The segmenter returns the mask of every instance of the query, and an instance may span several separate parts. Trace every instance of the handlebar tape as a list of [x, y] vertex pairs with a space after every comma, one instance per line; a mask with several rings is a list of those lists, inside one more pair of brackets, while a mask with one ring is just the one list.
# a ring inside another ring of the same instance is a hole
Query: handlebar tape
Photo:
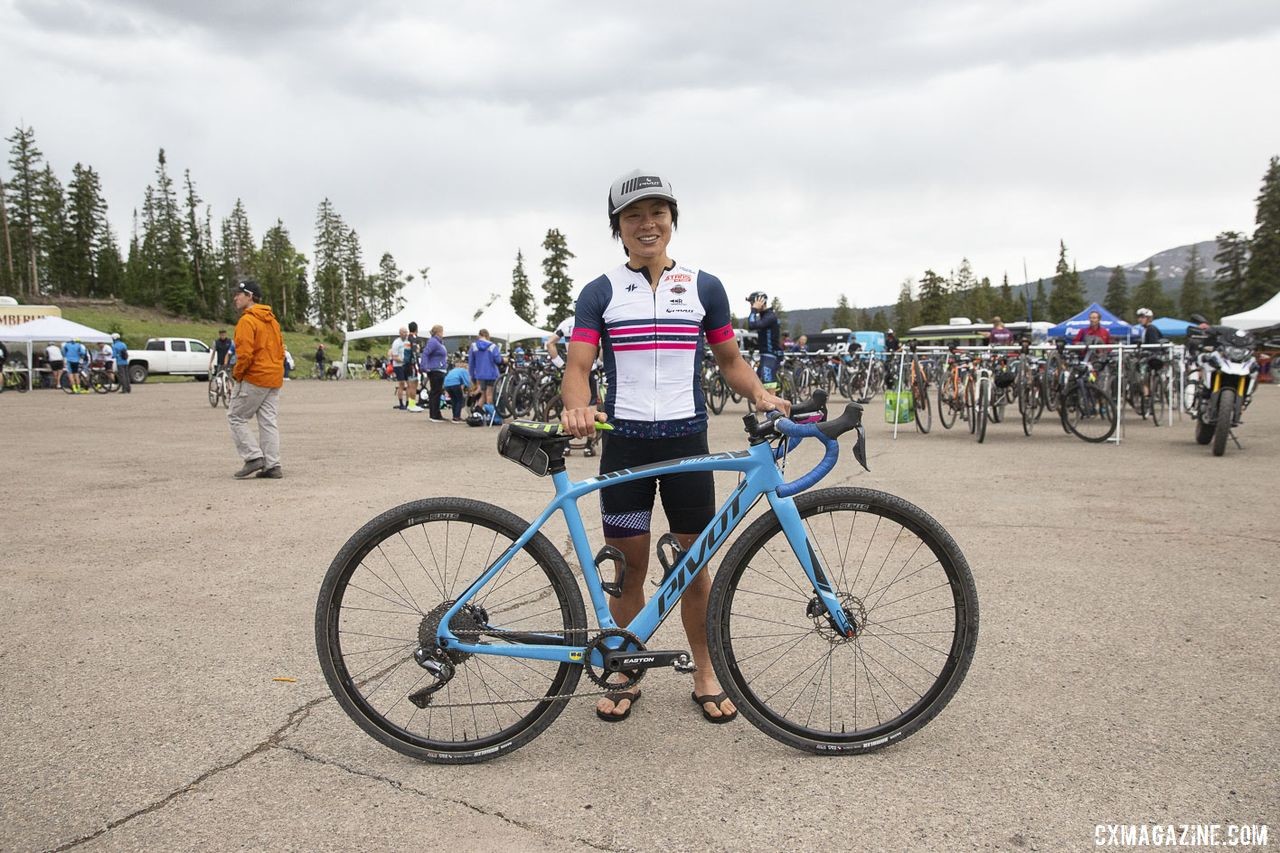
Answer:
[[860, 427], [863, 407], [856, 403], [849, 403], [841, 417], [821, 424], [797, 424], [786, 418], [779, 419], [775, 424], [775, 428], [792, 442], [807, 437], [813, 437], [822, 441], [826, 449], [823, 457], [815, 468], [793, 481], [780, 485], [777, 490], [778, 497], [788, 497], [811, 487], [823, 478], [834, 467], [839, 455], [838, 437], [845, 432]]

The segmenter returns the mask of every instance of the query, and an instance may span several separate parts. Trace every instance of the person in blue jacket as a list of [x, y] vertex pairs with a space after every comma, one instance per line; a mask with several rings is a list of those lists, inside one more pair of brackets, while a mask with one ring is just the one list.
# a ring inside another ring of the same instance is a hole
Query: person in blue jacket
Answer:
[[472, 387], [473, 383], [466, 367], [467, 361], [459, 359], [455, 367], [448, 372], [444, 378], [444, 388], [448, 392], [453, 413], [452, 422], [457, 423], [463, 423], [462, 410], [468, 393]]
[[89, 389], [80, 387], [80, 373], [81, 365], [87, 358], [87, 351], [77, 338], [63, 344], [62, 350], [73, 394], [89, 393]]
[[125, 394], [131, 393], [131, 385], [128, 366], [129, 354], [127, 345], [118, 333], [112, 333], [112, 352], [115, 363], [115, 370], [120, 389], [120, 393]]
[[468, 365], [471, 375], [480, 386], [482, 394], [481, 403], [491, 405], [494, 401], [494, 388], [500, 373], [499, 369], [504, 360], [501, 351], [489, 338], [488, 329], [480, 329], [477, 340], [472, 344], [468, 353]]

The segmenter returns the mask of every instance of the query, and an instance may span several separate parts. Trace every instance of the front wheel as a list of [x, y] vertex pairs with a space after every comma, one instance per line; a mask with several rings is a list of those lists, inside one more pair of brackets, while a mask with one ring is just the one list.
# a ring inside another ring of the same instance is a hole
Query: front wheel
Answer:
[[[509, 752], [529, 742], [559, 715], [581, 676], [582, 665], [489, 654], [443, 652], [455, 674], [419, 708], [408, 697], [436, 682], [413, 656], [420, 647], [432, 651], [441, 619], [452, 604], [527, 529], [527, 523], [505, 509], [461, 497], [418, 500], [387, 511], [363, 526], [342, 548], [328, 569], [316, 604], [315, 635], [321, 668], [339, 705], [369, 735], [402, 754], [435, 763], [471, 763]], [[585, 645], [586, 618], [580, 591], [565, 561], [543, 534], [537, 533], [449, 622], [454, 634], [470, 643], [502, 647], [536, 635], [547, 645]]]
[[208, 399], [211, 407], [217, 408], [222, 396], [222, 387], [219, 376], [215, 375], [208, 380]]
[[769, 736], [802, 750], [824, 755], [866, 752], [901, 741], [933, 719], [956, 693], [972, 661], [978, 634], [978, 598], [968, 564], [954, 540], [933, 518], [908, 502], [883, 492], [847, 487], [806, 492], [795, 500], [811, 549], [858, 631], [851, 639], [837, 634], [819, 607], [817, 597], [775, 515], [769, 512], [751, 525], [728, 552], [712, 586], [707, 624], [711, 656], [717, 677], [744, 716]]
[[1235, 390], [1228, 388], [1223, 388], [1219, 393], [1215, 426], [1212, 443], [1212, 452], [1214, 456], [1222, 456], [1225, 452], [1226, 446], [1235, 418], [1235, 408], [1237, 396]]
[[986, 380], [979, 380], [980, 389], [975, 410], [975, 423], [976, 436], [978, 443], [984, 443], [988, 424], [988, 422], [994, 409], [991, 402], [991, 383]]
[[954, 378], [949, 375], [938, 385], [937, 400], [937, 410], [940, 423], [945, 429], [949, 429], [953, 426], [956, 416], [956, 411], [954, 407], [957, 403], [959, 395]]

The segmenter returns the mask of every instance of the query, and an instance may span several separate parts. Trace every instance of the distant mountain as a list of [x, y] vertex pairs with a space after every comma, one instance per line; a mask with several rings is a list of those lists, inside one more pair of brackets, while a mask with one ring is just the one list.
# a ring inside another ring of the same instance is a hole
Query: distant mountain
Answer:
[[[1164, 250], [1137, 262], [1123, 264], [1131, 294], [1143, 279], [1149, 264], [1154, 264], [1166, 294], [1176, 299], [1188, 268], [1192, 244]], [[829, 326], [835, 307], [787, 310], [784, 303], [784, 331], [790, 333], [797, 328], [809, 335]], [[1103, 302], [1114, 265], [1097, 267], [1079, 271], [1087, 302]], [[1212, 258], [1218, 250], [1215, 240], [1194, 243], [1199, 257], [1201, 274], [1204, 279], [1211, 281], [1216, 265]], [[872, 315], [881, 309], [892, 324], [894, 306], [890, 304], [866, 308], [868, 315]], [[1046, 290], [1051, 287], [1052, 276], [1045, 279]], [[1036, 281], [1031, 281], [1031, 291], [1034, 292]], [[1015, 293], [1023, 285], [1014, 285]]]

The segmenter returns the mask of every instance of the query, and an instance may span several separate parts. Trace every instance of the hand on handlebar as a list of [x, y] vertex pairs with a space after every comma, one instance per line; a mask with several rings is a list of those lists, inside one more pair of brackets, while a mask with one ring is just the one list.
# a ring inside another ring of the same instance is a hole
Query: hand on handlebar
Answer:
[[791, 408], [791, 402], [783, 398], [775, 395], [766, 389], [762, 391], [761, 395], [757, 399], [753, 401], [753, 406], [760, 412], [778, 411], [785, 416], [790, 414]]
[[564, 431], [577, 438], [584, 438], [592, 436], [596, 431], [595, 422], [607, 422], [607, 417], [604, 412], [600, 412], [593, 406], [577, 408], [565, 408], [561, 414], [561, 426]]

